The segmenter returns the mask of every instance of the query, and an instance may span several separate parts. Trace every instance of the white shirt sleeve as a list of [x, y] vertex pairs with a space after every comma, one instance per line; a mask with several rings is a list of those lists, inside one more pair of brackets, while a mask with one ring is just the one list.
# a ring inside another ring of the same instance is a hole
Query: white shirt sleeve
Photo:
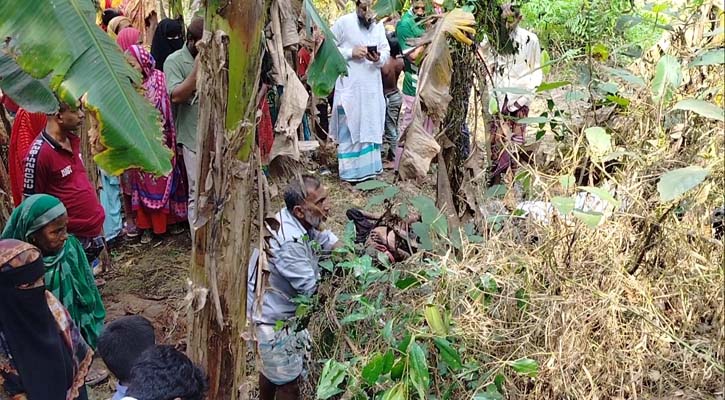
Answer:
[[345, 18], [339, 18], [332, 26], [331, 30], [335, 37], [336, 42], [338, 49], [346, 60], [351, 60], [353, 51], [352, 47], [347, 47], [343, 45], [345, 42], [344, 28]]

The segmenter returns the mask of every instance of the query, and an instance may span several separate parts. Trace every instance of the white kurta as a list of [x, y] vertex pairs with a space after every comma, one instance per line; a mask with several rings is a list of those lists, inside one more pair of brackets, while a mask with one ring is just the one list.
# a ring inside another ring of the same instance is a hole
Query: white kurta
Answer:
[[[381, 73], [381, 69], [389, 57], [390, 51], [383, 24], [379, 23], [372, 24], [369, 29], [365, 29], [359, 22], [355, 12], [341, 17], [333, 24], [332, 31], [336, 38], [338, 48], [346, 60], [348, 67], [348, 76], [338, 78], [335, 89], [332, 118], [330, 126], [330, 133], [334, 139], [338, 139], [338, 116], [336, 111], [338, 106], [343, 107], [353, 143], [370, 143], [381, 144], [383, 137], [386, 109]], [[376, 46], [380, 55], [379, 61], [374, 63], [366, 59], [357, 60], [352, 58], [353, 48], [357, 46]]]
[[488, 41], [482, 43], [481, 48], [486, 58], [487, 63], [492, 63], [496, 65], [493, 77], [494, 88], [514, 88], [527, 90], [532, 94], [511, 93], [496, 91], [496, 97], [500, 108], [504, 103], [505, 98], [508, 97], [509, 111], [514, 112], [519, 108], [514, 106], [515, 101], [521, 106], [528, 106], [533, 100], [533, 94], [538, 86], [542, 83], [543, 77], [541, 66], [541, 49], [537, 35], [518, 26], [511, 36], [518, 50], [516, 54], [493, 56]]

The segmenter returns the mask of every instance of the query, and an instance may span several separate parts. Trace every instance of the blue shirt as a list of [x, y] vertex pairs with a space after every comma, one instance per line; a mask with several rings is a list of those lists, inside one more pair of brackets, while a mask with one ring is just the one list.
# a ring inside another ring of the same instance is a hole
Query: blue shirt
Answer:
[[268, 278], [262, 299], [261, 310], [256, 307], [254, 294], [256, 283], [259, 253], [255, 252], [250, 263], [248, 271], [248, 311], [252, 313], [251, 319], [254, 323], [274, 325], [278, 321], [285, 321], [295, 316], [297, 305], [290, 300], [299, 295], [311, 295], [315, 293], [319, 279], [319, 268], [320, 250], [329, 252], [338, 239], [331, 231], [306, 230], [297, 218], [284, 207], [275, 217], [280, 224], [279, 230], [275, 231], [268, 227], [272, 235], [270, 239], [270, 256], [267, 263]]

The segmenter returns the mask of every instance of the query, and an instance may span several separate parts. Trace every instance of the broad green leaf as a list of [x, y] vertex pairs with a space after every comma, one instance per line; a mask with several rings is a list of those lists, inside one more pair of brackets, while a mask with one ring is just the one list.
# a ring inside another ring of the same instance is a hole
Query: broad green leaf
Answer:
[[398, 212], [400, 217], [403, 218], [408, 218], [409, 214], [409, 208], [407, 204], [406, 203], [402, 203], [398, 208]]
[[630, 72], [626, 70], [622, 69], [614, 68], [606, 68], [606, 71], [610, 73], [610, 75], [617, 77], [629, 83], [639, 86], [645, 86], [645, 81], [640, 77], [634, 75]]
[[525, 117], [527, 118], [523, 118], [516, 120], [517, 123], [522, 124], [540, 124], [545, 123], [549, 121], [548, 118], [544, 117]]
[[501, 184], [497, 184], [492, 186], [486, 190], [484, 194], [484, 198], [486, 199], [497, 198], [501, 198], [505, 196], [507, 192], [507, 188], [506, 186]]
[[561, 215], [567, 215], [574, 209], [575, 205], [575, 200], [570, 197], [553, 197], [551, 200], [552, 205], [558, 210]]
[[499, 392], [497, 388], [494, 384], [487, 385], [486, 391], [478, 392], [473, 396], [473, 400], [504, 400], [503, 395]]
[[374, 386], [380, 376], [383, 372], [385, 365], [385, 356], [379, 353], [374, 353], [370, 360], [363, 368], [361, 373], [363, 381], [369, 386]]
[[316, 397], [319, 400], [325, 400], [332, 397], [344, 391], [338, 386], [344, 381], [347, 376], [347, 367], [344, 365], [330, 358], [324, 365], [317, 388]]
[[725, 110], [707, 101], [695, 99], [686, 99], [678, 102], [673, 108], [673, 110], [685, 110], [694, 112], [702, 116], [719, 121], [725, 122]]
[[621, 96], [611, 94], [606, 96], [606, 99], [617, 105], [621, 106], [622, 107], [628, 107], [631, 102], [630, 100]]
[[596, 160], [600, 160], [605, 155], [612, 151], [612, 144], [611, 137], [602, 127], [590, 127], [585, 130], [585, 134], [592, 154]]
[[587, 94], [584, 92], [580, 90], [574, 90], [576, 91], [571, 91], [566, 93], [565, 100], [568, 102], [574, 102], [582, 100], [586, 98], [587, 98]]
[[568, 81], [555, 81], [553, 82], [545, 82], [539, 85], [536, 90], [537, 93], [541, 93], [547, 91], [548, 91], [569, 85], [572, 83]]
[[430, 378], [427, 361], [423, 350], [417, 342], [413, 342], [409, 350], [409, 374], [411, 383], [417, 392], [420, 399], [427, 399], [430, 382]]
[[395, 282], [395, 286], [399, 289], [404, 290], [419, 284], [419, 280], [414, 276], [408, 276], [408, 277], [400, 279]]
[[440, 212], [438, 208], [435, 205], [434, 201], [428, 197], [424, 196], [417, 196], [410, 200], [411, 204], [417, 209], [421, 216], [422, 222], [427, 224], [431, 224], [435, 223], [439, 216]]
[[680, 86], [682, 79], [682, 73], [679, 61], [674, 57], [670, 55], [664, 55], [657, 64], [655, 75], [652, 82], [652, 98], [655, 103], [660, 103], [668, 101], [672, 97], [674, 90]]
[[547, 75], [551, 72], [550, 56], [547, 50], [543, 50], [541, 53], [541, 61], [540, 61], [543, 74]]
[[443, 337], [447, 335], [448, 328], [443, 319], [437, 305], [433, 304], [429, 304], [425, 306], [424, 312], [424, 316], [427, 324], [431, 329], [434, 334], [438, 336]]
[[393, 337], [393, 328], [394, 320], [392, 319], [387, 321], [383, 329], [382, 337], [389, 343], [392, 343]]
[[379, 20], [385, 17], [390, 16], [394, 14], [399, 14], [403, 9], [405, 1], [395, 0], [377, 0], [373, 6], [373, 10]]
[[591, 228], [595, 228], [600, 224], [604, 214], [597, 212], [587, 212], [575, 209], [571, 212], [575, 217]]
[[614, 83], [610, 82], [604, 82], [606, 83], [601, 83], [597, 85], [597, 89], [603, 93], [610, 94], [616, 94], [619, 90], [618, 86]]
[[660, 196], [660, 201], [665, 202], [674, 200], [699, 185], [709, 175], [709, 170], [696, 166], [691, 166], [670, 171], [662, 175], [657, 185], [657, 189]]
[[75, 106], [79, 98], [84, 95], [87, 108], [99, 119], [101, 130], [101, 142], [107, 149], [95, 156], [96, 163], [109, 173], [116, 175], [130, 167], [138, 167], [149, 172], [165, 175], [171, 171], [171, 152], [163, 145], [159, 113], [145, 98], [134, 89], [133, 83], [140, 84], [141, 76], [127, 62], [116, 43], [95, 24], [96, 11], [91, 0], [53, 0], [52, 5], [31, 1], [0, 1], [0, 36], [13, 38], [17, 44], [18, 56], [14, 59], [22, 69], [36, 79], [50, 78], [51, 86], [65, 102]]
[[433, 244], [430, 235], [430, 231], [431, 225], [427, 223], [416, 222], [411, 225], [411, 227], [416, 235], [417, 235], [421, 243], [421, 248], [428, 251], [433, 251]]
[[405, 370], [407, 363], [408, 357], [402, 357], [396, 361], [391, 369], [390, 375], [391, 379], [395, 381], [401, 379]]
[[562, 188], [566, 190], [575, 185], [576, 181], [574, 176], [570, 175], [563, 175], [558, 178], [559, 182], [562, 187]]
[[538, 362], [532, 359], [526, 358], [521, 358], [510, 363], [510, 366], [513, 368], [515, 372], [534, 378], [538, 375], [539, 371], [539, 366]]
[[395, 359], [395, 354], [393, 349], [388, 349], [385, 354], [383, 358], [383, 369], [381, 374], [384, 375], [390, 372], [391, 372]]
[[337, 47], [335, 37], [328, 26], [327, 22], [320, 16], [314, 5], [312, 0], [304, 0], [304, 6], [306, 14], [319, 29], [323, 32], [325, 39], [323, 43], [315, 55], [312, 63], [307, 70], [308, 82], [314, 95], [318, 97], [327, 97], [333, 90], [338, 77], [342, 75], [347, 77], [347, 63]]
[[356, 184], [355, 187], [356, 189], [364, 191], [369, 191], [384, 188], [391, 186], [387, 183], [379, 180], [369, 180]]
[[587, 192], [592, 194], [609, 203], [615, 207], [619, 207], [621, 203], [612, 196], [607, 190], [597, 187], [588, 186], [584, 186], [579, 188]]
[[461, 358], [458, 352], [449, 341], [441, 337], [437, 337], [433, 339], [434, 343], [438, 349], [441, 357], [444, 362], [454, 371], [459, 371], [462, 367], [462, 363]]
[[712, 50], [706, 52], [697, 57], [690, 63], [690, 67], [695, 66], [718, 65], [725, 64], [725, 48], [720, 48]]
[[408, 393], [407, 384], [404, 382], [400, 382], [391, 388], [385, 391], [382, 396], [381, 400], [408, 400]]
[[591, 47], [591, 52], [592, 56], [598, 58], [602, 61], [606, 61], [609, 57], [609, 50], [606, 45], [599, 43]]
[[48, 83], [34, 78], [22, 70], [13, 59], [4, 53], [0, 52], [0, 89], [7, 95], [26, 110], [30, 112], [35, 112], [52, 113], [58, 110], [58, 103]]

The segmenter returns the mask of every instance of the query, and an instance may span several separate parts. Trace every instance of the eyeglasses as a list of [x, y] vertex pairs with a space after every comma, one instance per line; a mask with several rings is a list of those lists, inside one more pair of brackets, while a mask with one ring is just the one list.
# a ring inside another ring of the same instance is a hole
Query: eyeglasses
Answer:
[[424, 10], [425, 8], [425, 6], [414, 6], [413, 9], [416, 10]]

